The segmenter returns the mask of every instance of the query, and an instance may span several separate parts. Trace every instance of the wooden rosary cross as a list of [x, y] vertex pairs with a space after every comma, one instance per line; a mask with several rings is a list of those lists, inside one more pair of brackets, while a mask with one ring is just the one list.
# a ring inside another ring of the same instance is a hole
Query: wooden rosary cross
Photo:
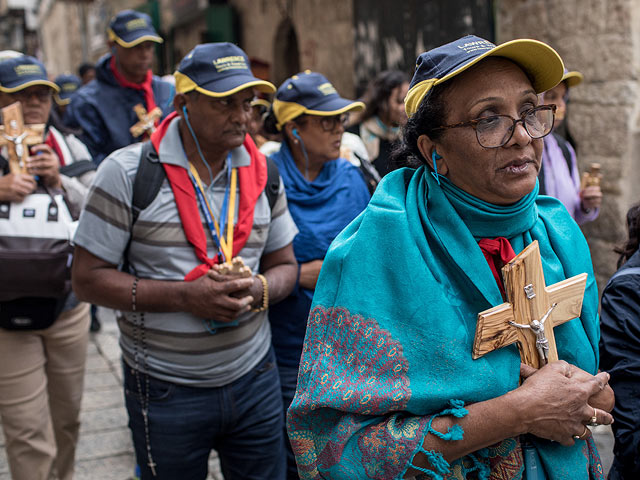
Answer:
[[2, 109], [3, 126], [0, 126], [0, 147], [7, 147], [9, 160], [10, 172], [15, 174], [22, 173], [27, 173], [26, 161], [29, 156], [29, 147], [34, 145], [41, 144], [43, 140], [45, 124], [24, 125], [21, 103], [17, 102]]
[[146, 133], [152, 134], [155, 129], [155, 121], [162, 117], [162, 110], [157, 106], [148, 113], [142, 104], [136, 104], [133, 108], [139, 120], [137, 123], [130, 127], [130, 132], [135, 139]]
[[502, 269], [508, 302], [479, 313], [472, 357], [476, 359], [494, 350], [517, 342], [522, 362], [535, 368], [539, 368], [558, 359], [553, 328], [580, 316], [587, 277], [586, 272], [547, 287], [544, 278], [538, 242], [534, 241]]

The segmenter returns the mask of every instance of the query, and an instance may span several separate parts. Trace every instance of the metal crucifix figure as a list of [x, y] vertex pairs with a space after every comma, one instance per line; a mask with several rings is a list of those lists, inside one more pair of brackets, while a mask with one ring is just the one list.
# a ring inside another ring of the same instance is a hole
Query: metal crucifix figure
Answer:
[[553, 310], [558, 305], [555, 302], [540, 320], [535, 319], [531, 321], [531, 325], [525, 325], [510, 321], [508, 323], [513, 326], [520, 328], [530, 329], [536, 336], [536, 346], [540, 359], [541, 365], [546, 365], [549, 361], [549, 341], [545, 334], [544, 324], [547, 319]]

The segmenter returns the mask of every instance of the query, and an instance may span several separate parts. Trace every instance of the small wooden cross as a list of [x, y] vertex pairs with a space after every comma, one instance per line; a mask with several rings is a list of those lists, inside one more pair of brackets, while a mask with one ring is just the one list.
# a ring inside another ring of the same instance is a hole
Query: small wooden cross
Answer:
[[34, 145], [41, 144], [43, 140], [45, 124], [24, 125], [21, 103], [17, 102], [2, 109], [3, 126], [0, 126], [0, 147], [7, 146], [9, 160], [10, 172], [15, 174], [22, 173], [27, 173], [27, 168], [26, 161], [29, 156], [29, 147]]
[[522, 362], [535, 368], [539, 368], [558, 359], [553, 328], [579, 316], [581, 312], [584, 293], [586, 286], [587, 274], [583, 273], [547, 287], [545, 283], [538, 243], [534, 241], [502, 269], [508, 302], [479, 313], [472, 357], [476, 359], [494, 350], [517, 342]]
[[601, 165], [598, 163], [592, 163], [588, 172], [584, 172], [581, 181], [581, 185], [580, 189], [583, 190], [587, 187], [592, 186], [600, 186], [602, 177], [601, 169]]
[[246, 266], [242, 258], [238, 256], [233, 258], [231, 262], [227, 262], [220, 265], [218, 269], [218, 272], [224, 275], [236, 275], [242, 278], [247, 278], [252, 276], [252, 272], [250, 267]]
[[151, 134], [155, 129], [155, 121], [162, 117], [162, 110], [157, 106], [148, 113], [142, 104], [136, 104], [133, 108], [139, 120], [137, 123], [130, 127], [130, 132], [134, 138], [137, 138], [145, 133]]

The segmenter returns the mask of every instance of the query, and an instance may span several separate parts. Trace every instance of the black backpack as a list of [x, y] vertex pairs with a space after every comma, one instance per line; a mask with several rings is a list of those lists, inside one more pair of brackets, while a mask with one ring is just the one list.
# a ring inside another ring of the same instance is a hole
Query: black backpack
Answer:
[[[141, 211], [148, 207], [153, 200], [157, 195], [166, 175], [165, 171], [159, 160], [157, 152], [150, 141], [147, 141], [142, 144], [139, 167], [133, 184], [132, 207], [132, 225], [135, 223]], [[268, 176], [265, 188], [265, 193], [268, 199], [270, 209], [272, 210], [277, 200], [280, 182], [278, 169], [274, 162], [266, 156]]]

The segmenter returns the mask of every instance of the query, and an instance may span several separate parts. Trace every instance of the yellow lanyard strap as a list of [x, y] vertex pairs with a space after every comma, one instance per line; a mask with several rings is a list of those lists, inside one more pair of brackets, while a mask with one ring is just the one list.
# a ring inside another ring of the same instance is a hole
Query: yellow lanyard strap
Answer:
[[232, 259], [233, 249], [234, 223], [235, 207], [237, 192], [237, 169], [233, 168], [231, 173], [230, 192], [226, 230], [226, 239], [221, 235], [225, 232], [220, 232], [219, 224], [216, 219], [198, 173], [196, 169], [190, 161], [189, 164], [190, 171], [194, 178], [203, 195], [206, 206], [214, 223], [215, 228], [220, 242], [220, 246], [226, 259], [226, 261], [230, 263]]

